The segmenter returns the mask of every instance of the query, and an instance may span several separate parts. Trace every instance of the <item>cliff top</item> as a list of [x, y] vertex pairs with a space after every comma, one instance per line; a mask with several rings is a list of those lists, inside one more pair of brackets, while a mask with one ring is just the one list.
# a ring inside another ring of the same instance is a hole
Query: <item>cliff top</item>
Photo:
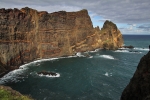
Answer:
[[[21, 11], [24, 13], [32, 12], [35, 11], [40, 13], [44, 13], [48, 14], [48, 13], [47, 11], [38, 11], [34, 9], [27, 7], [23, 7], [25, 8], [21, 8], [20, 10], [18, 8], [10, 9], [12, 8], [7, 9], [3, 8], [0, 9], [0, 13], [3, 12], [17, 11]], [[70, 13], [84, 13], [88, 14], [88, 13], [87, 9], [82, 9], [82, 10], [74, 12], [75, 11], [71, 12], [67, 12]], [[66, 13], [66, 11], [65, 11], [61, 10], [63, 11], [53, 12], [49, 13], [49, 14], [54, 13]]]
[[108, 28], [117, 30], [117, 28], [116, 24], [115, 24], [112, 22], [108, 20], [107, 20], [104, 22], [103, 29], [107, 29]]

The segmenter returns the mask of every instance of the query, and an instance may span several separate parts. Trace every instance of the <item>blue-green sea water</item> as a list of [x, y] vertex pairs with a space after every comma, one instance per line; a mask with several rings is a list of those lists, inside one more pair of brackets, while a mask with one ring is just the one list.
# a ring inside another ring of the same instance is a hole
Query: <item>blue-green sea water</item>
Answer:
[[[20, 69], [13, 71], [9, 73], [0, 79], [0, 84], [9, 86], [23, 94], [29, 95], [33, 98], [37, 100], [119, 100], [123, 90], [129, 82], [134, 73], [139, 62], [142, 56], [146, 54], [149, 50], [148, 46], [150, 45], [150, 35], [123, 35], [125, 45], [132, 45], [136, 48], [132, 49], [126, 49], [122, 48], [118, 50], [112, 51], [114, 50], [107, 51], [109, 50], [101, 50], [101, 49], [93, 51], [82, 53], [77, 53], [77, 55], [68, 57], [56, 58], [45, 59], [32, 62], [28, 64], [23, 65]], [[44, 71], [56, 72], [58, 76], [54, 77], [50, 76], [38, 75], [37, 72]]]

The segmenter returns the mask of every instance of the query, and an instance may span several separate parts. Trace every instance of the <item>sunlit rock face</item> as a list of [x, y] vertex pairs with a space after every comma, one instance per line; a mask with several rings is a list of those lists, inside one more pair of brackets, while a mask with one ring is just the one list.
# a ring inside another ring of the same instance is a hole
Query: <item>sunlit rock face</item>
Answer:
[[0, 73], [4, 72], [8, 70], [12, 70], [16, 68], [20, 65], [38, 59], [56, 57], [64, 56], [73, 55], [78, 52], [81, 52], [93, 50], [98, 48], [113, 49], [117, 49], [117, 48], [122, 46], [123, 42], [122, 36], [120, 32], [115, 24], [107, 20], [101, 30], [100, 31], [99, 27], [93, 28], [93, 26], [87, 10], [84, 9], [80, 11], [75, 12], [71, 12], [61, 11], [57, 12], [49, 13], [45, 11], [37, 12], [39, 11], [26, 7], [19, 10], [20, 9], [0, 9], [0, 67]]

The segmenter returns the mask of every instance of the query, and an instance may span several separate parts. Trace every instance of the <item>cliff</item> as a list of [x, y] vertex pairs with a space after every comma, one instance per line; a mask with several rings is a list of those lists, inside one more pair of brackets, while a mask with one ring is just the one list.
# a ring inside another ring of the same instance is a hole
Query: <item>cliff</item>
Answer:
[[83, 10], [76, 12], [71, 12], [61, 11], [52, 13], [48, 13], [45, 11], [37, 12], [39, 11], [26, 7], [21, 9], [20, 10], [15, 8], [13, 9], [0, 9], [0, 73], [1, 75], [6, 72], [12, 70], [16, 68], [18, 68], [19, 65], [33, 61], [33, 60], [45, 58], [56, 57], [64, 56], [73, 55], [78, 52], [81, 52], [93, 50], [98, 48], [113, 49], [117, 49], [117, 48], [122, 46], [123, 42], [122, 36], [120, 32], [115, 24], [109, 21], [106, 21], [100, 31], [99, 27], [93, 28], [93, 26], [87, 10]]
[[150, 50], [147, 54], [142, 57], [134, 74], [131, 80], [130, 81], [130, 82], [124, 90], [121, 97], [121, 100], [150, 100]]

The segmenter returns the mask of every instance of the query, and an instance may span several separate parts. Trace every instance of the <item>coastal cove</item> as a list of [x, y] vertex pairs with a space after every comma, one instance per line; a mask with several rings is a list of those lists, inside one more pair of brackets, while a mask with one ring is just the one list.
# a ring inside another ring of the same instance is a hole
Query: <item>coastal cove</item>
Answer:
[[[30, 95], [35, 99], [40, 100], [44, 100], [42, 99], [48, 100], [52, 99], [59, 100], [59, 99], [64, 100], [85, 100], [89, 99], [98, 100], [119, 100], [123, 90], [129, 82], [135, 71], [139, 62], [141, 57], [146, 54], [149, 50], [148, 48], [150, 36], [128, 35], [123, 35], [125, 45], [132, 45], [135, 47], [132, 49], [126, 49], [122, 48], [117, 50], [111, 50], [95, 49], [97, 50], [81, 53], [77, 53], [76, 55], [72, 56], [58, 58], [44, 59], [35, 61], [21, 66], [20, 69], [11, 72], [0, 79], [0, 84], [9, 86], [23, 94]], [[56, 77], [37, 75], [37, 72], [44, 71], [42, 70], [56, 72], [60, 76]], [[88, 54], [90, 56], [84, 56]]]
[[20, 9], [15, 8], [13, 9], [6, 9], [4, 8], [0, 9], [0, 26], [1, 24], [0, 31], [0, 76], [1, 76], [8, 72], [18, 68], [19, 66], [33, 61], [39, 59], [52, 58], [66, 56], [70, 56], [76, 54], [77, 52], [81, 52], [90, 51], [100, 48], [115, 50], [123, 45], [123, 40], [122, 35], [120, 31], [114, 23], [108, 20], [105, 21], [102, 28], [97, 27], [93, 27], [93, 24], [87, 10], [83, 9], [79, 11], [73, 12], [60, 11], [51, 13], [44, 11], [38, 11], [28, 7]]

